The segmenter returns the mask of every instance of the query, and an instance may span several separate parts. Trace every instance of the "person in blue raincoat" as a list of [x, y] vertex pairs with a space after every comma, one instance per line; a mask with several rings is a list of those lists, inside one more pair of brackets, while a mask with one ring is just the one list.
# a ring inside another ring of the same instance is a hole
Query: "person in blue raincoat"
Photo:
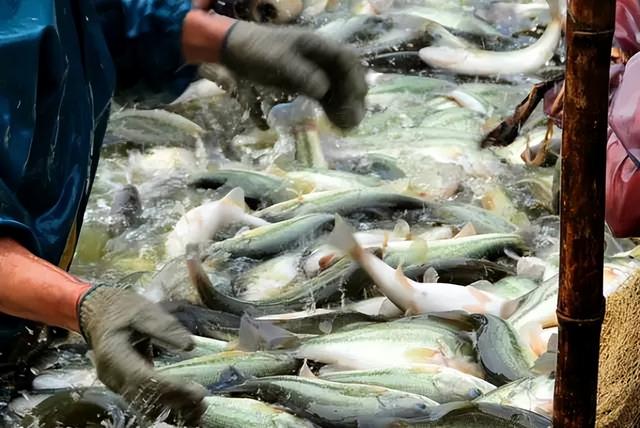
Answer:
[[240, 78], [317, 98], [334, 124], [344, 128], [356, 126], [364, 115], [364, 98], [367, 90], [363, 70], [356, 56], [345, 48], [304, 31], [253, 24], [209, 12], [207, 0], [192, 4], [190, 0], [0, 0], [0, 365], [24, 359], [33, 343], [37, 342], [38, 325], [48, 325], [80, 332], [92, 348], [99, 380], [129, 400], [158, 403], [157, 410], [166, 405], [183, 414], [198, 414], [204, 391], [195, 385], [174, 382], [160, 377], [134, 348], [133, 340], [148, 339], [182, 350], [193, 346], [188, 332], [170, 314], [131, 291], [82, 282], [66, 272], [71, 262], [96, 169], [113, 93], [133, 89], [176, 98], [195, 77], [197, 63], [219, 62]]

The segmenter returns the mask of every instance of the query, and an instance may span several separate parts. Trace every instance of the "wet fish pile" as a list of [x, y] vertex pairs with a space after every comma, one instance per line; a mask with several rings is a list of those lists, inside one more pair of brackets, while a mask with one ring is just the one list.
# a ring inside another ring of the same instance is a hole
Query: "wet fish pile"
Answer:
[[[301, 97], [259, 106], [268, 127], [254, 125], [243, 95], [204, 80], [195, 83], [181, 99], [159, 110], [115, 109], [72, 271], [79, 276], [132, 288], [176, 315], [195, 334], [197, 349], [180, 355], [157, 349], [154, 362], [163, 376], [201, 383], [210, 391], [201, 427], [550, 427], [556, 354], [559, 220], [554, 214], [552, 184], [560, 130], [548, 125], [540, 109], [534, 111], [510, 146], [480, 149], [480, 142], [525, 98], [533, 84], [562, 69], [562, 10], [557, 1], [514, 2], [405, 0], [297, 1], [269, 3], [276, 21], [292, 21], [356, 48], [370, 69], [366, 117], [359, 128], [346, 133], [336, 131], [313, 102]], [[89, 420], [120, 426], [143, 421], [145, 416], [99, 385], [84, 345], [66, 343], [54, 345], [35, 371], [33, 387], [8, 405], [8, 416], [25, 424]], [[608, 237], [605, 264], [605, 294], [612, 294], [639, 265], [634, 243]]]

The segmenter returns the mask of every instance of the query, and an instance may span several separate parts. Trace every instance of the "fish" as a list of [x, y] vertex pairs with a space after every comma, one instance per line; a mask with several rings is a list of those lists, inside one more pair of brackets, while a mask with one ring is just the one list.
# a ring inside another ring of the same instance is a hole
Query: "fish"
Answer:
[[445, 322], [422, 316], [398, 319], [399, 320], [373, 324], [303, 340], [301, 344], [292, 354], [299, 358], [324, 363], [343, 370], [362, 370], [388, 368], [413, 368], [436, 364], [451, 367], [472, 375], [482, 377], [482, 371], [475, 361], [476, 356], [470, 337]]
[[471, 316], [477, 324], [476, 331], [477, 336], [476, 345], [479, 361], [487, 375], [486, 378], [495, 385], [500, 386], [512, 381], [531, 375], [531, 368], [535, 362], [536, 356], [530, 348], [520, 339], [519, 335], [508, 322], [498, 317], [487, 314], [483, 315], [475, 314]]
[[22, 420], [22, 426], [30, 427], [35, 426], [43, 428], [56, 428], [60, 426], [101, 426], [124, 427], [141, 422], [140, 415], [136, 414], [132, 407], [120, 396], [104, 388], [91, 387], [58, 392], [47, 398], [35, 406]]
[[520, 50], [504, 52], [454, 48], [445, 46], [441, 47], [428, 46], [420, 50], [419, 55], [423, 61], [434, 68], [443, 69], [451, 72], [476, 76], [496, 76], [535, 72], [552, 58], [554, 51], [560, 40], [563, 23], [563, 18], [559, 0], [548, 0], [552, 20], [547, 26], [541, 37], [533, 44]]
[[302, 252], [290, 252], [274, 257], [259, 264], [240, 273], [231, 280], [233, 287], [234, 295], [242, 300], [257, 301], [266, 300], [276, 298], [282, 293], [286, 293], [289, 286], [295, 286], [296, 282], [299, 278], [299, 268], [302, 258]]
[[223, 186], [233, 188], [239, 187], [243, 189], [245, 198], [248, 204], [253, 201], [253, 205], [266, 204], [272, 204], [288, 200], [297, 196], [296, 192], [291, 188], [291, 184], [284, 178], [263, 172], [253, 171], [235, 168], [225, 168], [219, 170], [198, 175], [191, 179], [189, 186], [202, 189], [216, 189]]
[[345, 215], [364, 212], [371, 210], [382, 210], [391, 211], [407, 209], [421, 209], [425, 207], [426, 202], [418, 198], [390, 191], [374, 188], [367, 188], [363, 189], [348, 189], [317, 192], [274, 205], [254, 213], [258, 217], [272, 222], [285, 220], [313, 213], [327, 213]]
[[358, 268], [350, 260], [343, 258], [313, 278], [305, 280], [291, 287], [288, 292], [278, 295], [273, 298], [259, 301], [248, 301], [227, 295], [217, 290], [203, 269], [197, 254], [189, 256], [187, 263], [191, 281], [204, 304], [211, 309], [223, 309], [231, 313], [240, 315], [246, 313], [262, 315], [278, 313], [294, 310], [299, 310], [309, 306], [318, 305], [335, 298], [341, 288]]
[[418, 6], [407, 7], [397, 11], [389, 12], [392, 14], [404, 14], [431, 20], [447, 28], [482, 36], [488, 36], [499, 37], [501, 34], [495, 28], [483, 21], [475, 17], [464, 13], [460, 13], [460, 9], [448, 9], [442, 8], [439, 2], [438, 7]]
[[[478, 288], [474, 283], [481, 281], [495, 282], [515, 273], [515, 271], [506, 266], [483, 259], [463, 258], [457, 258], [447, 259], [443, 258], [432, 263], [428, 263], [423, 265], [415, 265], [404, 269], [404, 272], [407, 277], [415, 280], [423, 279], [423, 282], [436, 282], [451, 283], [461, 285], [473, 285]], [[425, 279], [425, 275], [429, 270], [437, 275], [437, 281], [429, 281]], [[483, 290], [490, 292], [492, 290]]]
[[246, 428], [250, 427], [279, 428], [313, 428], [314, 426], [311, 422], [301, 419], [281, 409], [256, 400], [245, 398], [234, 398], [219, 396], [209, 396], [204, 398], [203, 403], [206, 409], [201, 417], [199, 426], [203, 428]]
[[494, 385], [481, 379], [452, 368], [435, 365], [425, 365], [424, 367], [408, 368], [392, 368], [369, 370], [355, 370], [338, 372], [321, 375], [319, 378], [335, 382], [356, 383], [381, 386], [425, 396], [439, 403], [445, 403], [455, 401], [466, 401], [478, 398], [496, 389]]
[[286, 173], [287, 179], [292, 182], [294, 188], [298, 189], [306, 193], [331, 190], [336, 190], [348, 188], [352, 188], [375, 187], [380, 186], [384, 183], [378, 178], [349, 172], [331, 170], [313, 169], [303, 169], [296, 171], [291, 171]]
[[201, 126], [182, 116], [162, 109], [145, 110], [141, 109], [125, 109], [111, 113], [107, 134], [113, 139], [136, 144], [140, 146], [156, 146], [160, 145], [177, 147], [194, 146], [196, 141], [206, 132]]
[[381, 154], [366, 153], [358, 156], [343, 156], [333, 161], [333, 166], [336, 170], [343, 171], [347, 171], [362, 175], [374, 176], [382, 180], [391, 181], [398, 180], [406, 177], [406, 173], [397, 165], [397, 160], [392, 157]]
[[238, 394], [249, 394], [269, 403], [276, 403], [285, 406], [296, 415], [307, 419], [323, 427], [356, 427], [358, 418], [373, 414], [392, 416], [416, 416], [423, 415], [431, 407], [438, 404], [423, 396], [376, 386], [357, 384], [347, 384], [312, 378], [296, 376], [272, 376], [255, 379], [250, 379], [239, 385], [227, 389], [223, 392]]
[[206, 203], [189, 211], [179, 220], [174, 228], [167, 237], [165, 245], [166, 253], [169, 257], [174, 258], [184, 254], [186, 246], [190, 244], [200, 244], [205, 243], [213, 237], [217, 231], [226, 226], [235, 223], [245, 224], [254, 227], [265, 226], [269, 222], [247, 213], [244, 198], [244, 191], [240, 188], [235, 188], [219, 200]]
[[492, 403], [479, 403], [458, 402], [443, 404], [433, 408], [428, 416], [421, 418], [391, 418], [369, 417], [360, 419], [358, 426], [362, 428], [474, 428], [550, 428], [552, 423], [550, 419], [532, 412], [514, 407], [499, 405]]
[[295, 358], [285, 353], [276, 353], [259, 351], [255, 352], [232, 351], [223, 352], [182, 361], [158, 368], [158, 373], [168, 378], [183, 382], [196, 382], [209, 389], [214, 390], [226, 387], [226, 382], [234, 382], [230, 377], [240, 376], [249, 377], [255, 376], [260, 377], [293, 373], [300, 366]]
[[487, 210], [473, 205], [453, 202], [445, 204], [442, 204], [434, 208], [431, 213], [434, 218], [450, 224], [466, 224], [471, 223], [479, 234], [494, 233], [513, 233], [519, 230], [517, 226]]
[[142, 201], [138, 190], [134, 185], [128, 184], [123, 186], [114, 193], [108, 220], [110, 235], [115, 236], [122, 234], [126, 229], [137, 225], [141, 222], [142, 208]]
[[516, 407], [538, 413], [549, 418], [552, 418], [553, 408], [554, 386], [555, 384], [554, 375], [542, 375], [538, 376], [528, 376], [506, 384], [475, 399], [474, 402], [491, 403]]
[[[162, 308], [173, 316], [186, 328], [194, 335], [204, 337], [202, 345], [208, 348], [211, 346], [222, 345], [211, 340], [224, 341], [234, 340], [237, 337], [240, 326], [240, 318], [236, 315], [221, 311], [216, 311], [184, 301], [175, 300], [171, 301], [163, 301], [159, 303]], [[198, 344], [193, 352], [197, 352], [200, 346]]]
[[380, 291], [396, 305], [408, 314], [420, 314], [430, 312], [443, 312], [455, 310], [462, 310], [472, 313], [486, 313], [506, 317], [514, 311], [518, 303], [517, 301], [509, 301], [470, 286], [460, 286], [455, 284], [435, 283], [418, 283], [407, 278], [400, 268], [394, 269], [372, 254], [363, 250], [355, 240], [349, 227], [346, 222], [337, 215], [335, 228], [329, 238], [330, 243], [351, 256], [370, 276]]
[[90, 368], [76, 369], [69, 369], [47, 370], [37, 375], [32, 382], [32, 389], [41, 393], [50, 393], [59, 390], [69, 390], [79, 388], [96, 386], [97, 387], [103, 386], [101, 382], [97, 379], [97, 374]]
[[403, 317], [403, 311], [395, 305], [384, 296], [379, 296], [351, 303], [346, 308], [369, 316], [377, 317], [381, 317], [385, 319], [395, 319]]
[[510, 233], [490, 233], [446, 239], [437, 239], [426, 242], [419, 240], [414, 240], [403, 245], [388, 245], [383, 256], [383, 260], [392, 267], [397, 267], [401, 264], [408, 266], [445, 263], [450, 260], [463, 259], [491, 259], [504, 255], [505, 250], [525, 251], [528, 247], [521, 234]]
[[246, 230], [231, 238], [215, 243], [208, 247], [206, 251], [210, 254], [220, 251], [228, 253], [235, 257], [244, 257], [259, 258], [277, 254], [284, 250], [288, 249], [298, 243], [311, 240], [334, 220], [334, 215], [323, 213], [311, 213], [271, 223], [261, 220], [264, 224], [254, 229]]

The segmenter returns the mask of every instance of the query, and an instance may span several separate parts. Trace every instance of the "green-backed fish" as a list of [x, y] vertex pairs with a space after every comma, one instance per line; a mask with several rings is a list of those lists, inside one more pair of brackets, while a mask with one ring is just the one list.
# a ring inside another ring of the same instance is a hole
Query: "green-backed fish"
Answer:
[[256, 212], [257, 216], [269, 221], [280, 221], [293, 218], [312, 213], [333, 213], [345, 215], [373, 210], [383, 210], [392, 211], [407, 209], [419, 209], [425, 207], [426, 202], [414, 197], [391, 191], [374, 188], [367, 188], [363, 189], [350, 189], [319, 192], [301, 196], [295, 199], [277, 204]]
[[522, 378], [502, 386], [476, 399], [475, 402], [493, 403], [512, 406], [535, 412], [551, 418], [553, 411], [554, 379], [554, 375], [541, 375], [539, 376]]
[[283, 410], [256, 400], [244, 398], [233, 398], [218, 396], [210, 396], [205, 398], [203, 403], [206, 409], [200, 420], [200, 427], [205, 428], [314, 428], [313, 424], [290, 414]]
[[470, 338], [449, 324], [423, 316], [419, 316], [388, 322], [374, 324], [305, 340], [294, 353], [297, 357], [327, 364], [340, 369], [351, 369], [358, 370], [397, 367], [411, 368], [437, 364], [452, 367], [473, 375], [482, 376], [482, 371], [475, 361], [476, 356]]
[[284, 353], [228, 351], [211, 355], [194, 358], [159, 368], [158, 372], [164, 376], [185, 382], [194, 381], [206, 387], [215, 389], [222, 383], [227, 381], [231, 370], [237, 375], [248, 377], [254, 376], [259, 377], [293, 373], [298, 368], [299, 364], [293, 357]]
[[409, 419], [370, 417], [359, 420], [358, 428], [488, 428], [549, 428], [553, 425], [550, 419], [536, 413], [519, 408], [491, 403], [479, 403], [458, 402], [445, 404], [432, 408], [429, 415], [425, 417]]
[[231, 254], [236, 257], [249, 257], [258, 258], [275, 254], [292, 247], [299, 242], [311, 239], [321, 230], [332, 222], [335, 217], [331, 214], [324, 214], [318, 213], [304, 215], [270, 224], [243, 232], [236, 236], [212, 245], [207, 251], [216, 251], [220, 250]]
[[358, 418], [374, 414], [391, 417], [412, 417], [425, 415], [430, 407], [437, 405], [434, 401], [422, 396], [377, 386], [358, 384], [347, 384], [297, 376], [274, 376], [256, 379], [251, 379], [226, 391], [253, 395], [268, 403], [277, 403], [285, 406], [298, 416], [303, 417], [324, 427], [356, 427]]
[[238, 187], [242, 188], [245, 194], [245, 199], [251, 199], [271, 204], [285, 201], [295, 197], [296, 193], [291, 187], [287, 180], [278, 176], [261, 172], [230, 168], [226, 168], [212, 172], [199, 175], [193, 178], [190, 185], [196, 188], [211, 188], [216, 189], [222, 186], [233, 188]]
[[480, 363], [487, 374], [487, 380], [498, 386], [530, 375], [536, 357], [528, 345], [521, 340], [518, 334], [507, 321], [495, 316], [475, 314], [471, 316], [478, 323], [476, 346]]
[[222, 308], [226, 311], [236, 314], [249, 313], [265, 314], [280, 313], [301, 309], [326, 302], [336, 297], [339, 293], [341, 288], [358, 269], [357, 265], [345, 258], [339, 260], [313, 278], [307, 279], [288, 288], [288, 291], [272, 298], [259, 301], [251, 301], [239, 299], [222, 293], [215, 287], [202, 267], [197, 254], [193, 254], [188, 257], [187, 264], [191, 281], [204, 304], [211, 309]]
[[337, 382], [370, 384], [413, 393], [428, 397], [440, 403], [445, 403], [453, 401], [465, 401], [474, 399], [495, 390], [495, 386], [479, 378], [452, 368], [436, 365], [426, 365], [422, 367], [408, 368], [393, 368], [366, 370], [358, 370], [338, 372], [321, 375], [321, 379]]

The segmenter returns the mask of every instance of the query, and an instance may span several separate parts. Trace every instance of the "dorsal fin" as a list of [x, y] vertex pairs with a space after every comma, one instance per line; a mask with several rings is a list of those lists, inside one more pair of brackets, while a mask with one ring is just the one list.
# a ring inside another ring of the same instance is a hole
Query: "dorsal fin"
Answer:
[[469, 222], [464, 225], [454, 237], [454, 239], [456, 238], [460, 238], [464, 237], [473, 236], [477, 234], [477, 232], [473, 224], [474, 223]]
[[286, 176], [287, 172], [277, 166], [273, 164], [266, 168], [264, 172], [267, 174], [273, 175], [275, 176], [282, 177]]
[[299, 371], [299, 375], [300, 377], [313, 379], [317, 378], [317, 377], [308, 366], [307, 359], [304, 359], [303, 364]]
[[410, 226], [405, 220], [401, 219], [399, 219], [396, 224], [393, 230], [393, 235], [400, 238], [405, 239], [410, 239], [411, 235], [411, 231]]
[[403, 271], [402, 264], [401, 264], [396, 268], [395, 275], [396, 279], [398, 283], [402, 286], [411, 290], [413, 290], [413, 286], [411, 284], [410, 280], [405, 276]]
[[221, 200], [222, 201], [233, 204], [244, 209], [246, 208], [244, 196], [244, 190], [240, 187], [234, 187], [228, 194], [224, 196]]
[[424, 273], [422, 282], [427, 283], [437, 283], [439, 280], [439, 275], [434, 267], [429, 267]]

